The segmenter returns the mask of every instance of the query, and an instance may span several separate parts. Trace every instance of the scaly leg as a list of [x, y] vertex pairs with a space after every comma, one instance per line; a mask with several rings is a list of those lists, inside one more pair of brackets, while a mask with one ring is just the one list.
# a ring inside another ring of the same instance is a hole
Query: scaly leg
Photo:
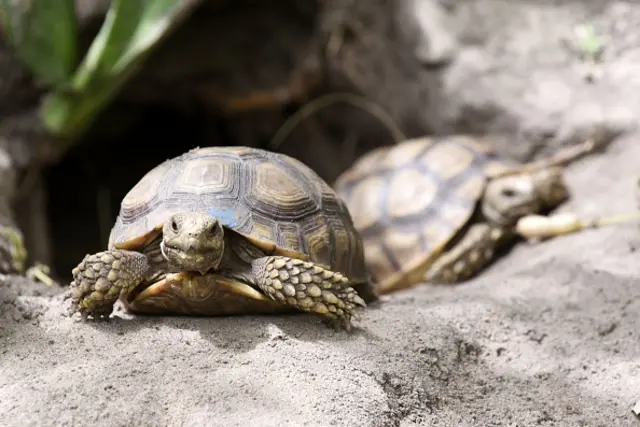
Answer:
[[281, 256], [267, 256], [255, 260], [252, 264], [252, 271], [256, 285], [267, 295], [274, 300], [290, 305], [302, 311], [315, 313], [330, 321], [334, 327], [341, 326], [350, 331], [352, 318], [359, 319], [356, 309], [360, 307], [366, 307], [366, 303], [350, 285], [349, 279], [340, 273], [331, 271], [302, 260]]
[[451, 284], [464, 281], [476, 275], [493, 260], [495, 251], [513, 235], [505, 229], [485, 223], [479, 223], [471, 226], [463, 238], [451, 249], [440, 256], [425, 274], [425, 281], [430, 282]]
[[115, 249], [86, 256], [72, 271], [73, 277], [70, 287], [70, 293], [73, 304], [73, 311], [79, 311], [85, 319], [89, 315], [96, 317], [108, 317], [113, 310], [113, 306], [120, 296], [126, 295], [132, 291], [143, 281], [150, 270], [149, 259], [144, 255], [137, 252]]

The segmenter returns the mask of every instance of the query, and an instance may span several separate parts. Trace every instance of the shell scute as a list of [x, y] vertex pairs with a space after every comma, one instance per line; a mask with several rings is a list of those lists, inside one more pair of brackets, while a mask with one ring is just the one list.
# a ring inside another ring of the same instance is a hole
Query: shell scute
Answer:
[[449, 136], [441, 138], [419, 138], [406, 141], [396, 145], [379, 148], [364, 155], [336, 180], [334, 187], [349, 209], [366, 248], [365, 255], [367, 264], [379, 286], [385, 287], [402, 280], [416, 280], [452, 239], [469, 221], [484, 191], [487, 179], [486, 168], [500, 164], [486, 144], [474, 138], [465, 136]]
[[173, 213], [198, 211], [208, 212], [216, 216], [223, 225], [238, 232], [266, 250], [319, 263], [358, 281], [366, 281], [362, 243], [346, 206], [337, 197], [332, 188], [304, 163], [282, 154], [248, 147], [205, 147], [190, 150], [182, 155], [164, 162], [146, 174], [122, 200], [120, 213], [110, 234], [109, 247], [140, 248], [151, 241], [161, 230], [162, 225]]

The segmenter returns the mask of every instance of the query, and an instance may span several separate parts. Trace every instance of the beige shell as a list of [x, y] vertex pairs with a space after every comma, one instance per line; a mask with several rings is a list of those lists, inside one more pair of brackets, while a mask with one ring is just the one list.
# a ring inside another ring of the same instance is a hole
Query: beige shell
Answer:
[[378, 286], [382, 288], [396, 287], [399, 283], [420, 282], [426, 270], [456, 234], [468, 223], [483, 193], [487, 179], [487, 174], [503, 170], [508, 166], [496, 159], [485, 144], [474, 138], [463, 136], [449, 136], [438, 139], [426, 138], [408, 140], [396, 145], [379, 148], [364, 155], [335, 181], [334, 187], [349, 209], [357, 229], [364, 241], [366, 263]]
[[240, 233], [269, 252], [307, 259], [343, 274], [356, 282], [367, 282], [362, 241], [355, 229], [349, 212], [330, 186], [306, 165], [286, 155], [249, 147], [209, 147], [194, 149], [178, 157], [165, 161], [147, 173], [122, 200], [120, 212], [110, 235], [109, 248], [139, 249], [150, 242], [160, 231], [165, 220], [174, 213], [183, 212], [204, 211], [215, 215], [223, 225]]

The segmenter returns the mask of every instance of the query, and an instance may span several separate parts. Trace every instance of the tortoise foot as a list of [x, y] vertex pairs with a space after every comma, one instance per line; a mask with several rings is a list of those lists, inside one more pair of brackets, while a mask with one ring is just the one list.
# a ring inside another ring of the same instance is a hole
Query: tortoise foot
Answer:
[[302, 311], [318, 314], [335, 327], [339, 326], [347, 330], [352, 329], [351, 319], [360, 319], [357, 309], [367, 305], [353, 287], [349, 286], [349, 279], [339, 273], [328, 270], [318, 266], [313, 263], [282, 256], [267, 256], [253, 262], [253, 271], [256, 283], [270, 298], [294, 307]]
[[72, 312], [80, 312], [84, 320], [90, 315], [96, 318], [107, 317], [112, 313], [114, 304], [120, 297], [129, 293], [144, 280], [146, 273], [149, 269], [148, 258], [142, 254], [135, 252], [114, 249], [88, 255], [72, 270], [73, 280], [70, 285], [70, 294], [72, 302]]

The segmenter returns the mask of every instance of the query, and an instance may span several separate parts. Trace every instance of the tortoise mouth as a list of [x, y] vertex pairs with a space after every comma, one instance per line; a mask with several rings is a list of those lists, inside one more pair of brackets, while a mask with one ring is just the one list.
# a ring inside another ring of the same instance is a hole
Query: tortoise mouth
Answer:
[[168, 245], [163, 242], [160, 244], [163, 256], [172, 264], [184, 270], [193, 271], [197, 271], [203, 274], [212, 269], [216, 269], [220, 263], [222, 255], [219, 251], [207, 250], [196, 250], [192, 247], [186, 250], [174, 246]]
[[542, 208], [539, 204], [533, 203], [524, 203], [517, 206], [515, 205], [510, 208], [508, 212], [504, 212], [487, 203], [483, 207], [483, 214], [494, 223], [503, 226], [507, 226], [509, 227], [514, 226], [519, 219], [527, 215], [540, 212]]

